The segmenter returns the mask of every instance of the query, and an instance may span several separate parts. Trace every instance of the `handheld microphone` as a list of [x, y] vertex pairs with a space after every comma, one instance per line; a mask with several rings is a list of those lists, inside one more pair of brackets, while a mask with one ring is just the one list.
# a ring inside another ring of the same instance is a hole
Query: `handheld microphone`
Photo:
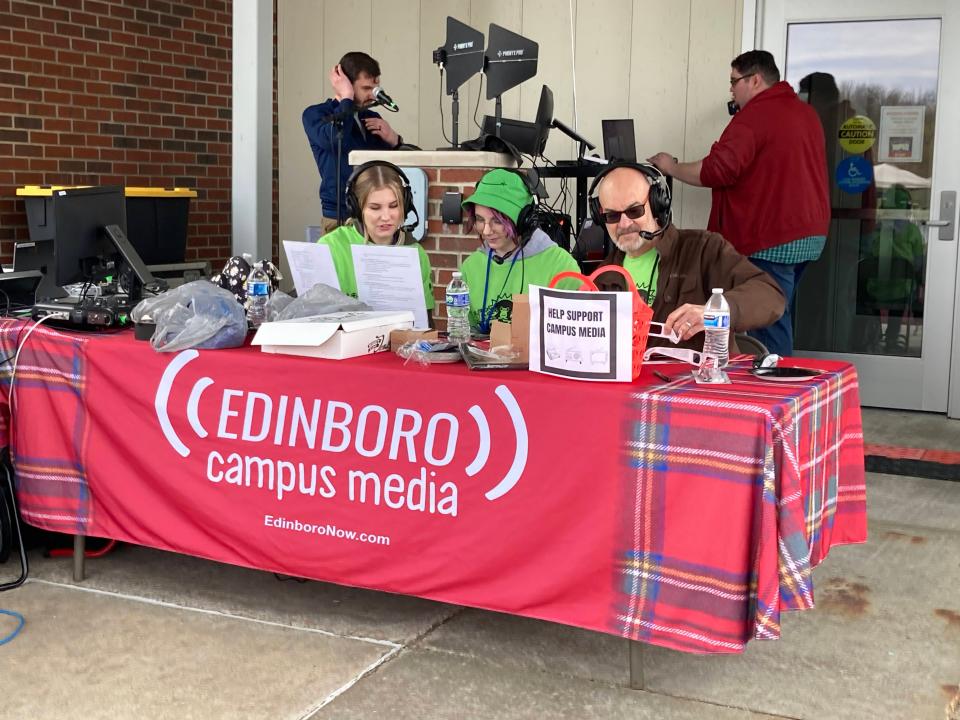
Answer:
[[381, 87], [378, 86], [373, 89], [373, 96], [377, 103], [386, 109], [393, 112], [397, 112], [399, 108], [389, 95], [385, 93]]
[[727, 102], [727, 109], [730, 116], [735, 115], [740, 109], [736, 102], [732, 100]]

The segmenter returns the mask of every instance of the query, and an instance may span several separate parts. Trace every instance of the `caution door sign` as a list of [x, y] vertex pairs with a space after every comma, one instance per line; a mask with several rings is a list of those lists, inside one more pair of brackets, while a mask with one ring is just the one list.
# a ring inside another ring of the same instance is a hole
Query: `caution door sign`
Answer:
[[858, 115], [843, 122], [839, 129], [838, 138], [841, 147], [849, 153], [854, 154], [864, 153], [874, 145], [876, 138], [876, 125], [869, 117]]

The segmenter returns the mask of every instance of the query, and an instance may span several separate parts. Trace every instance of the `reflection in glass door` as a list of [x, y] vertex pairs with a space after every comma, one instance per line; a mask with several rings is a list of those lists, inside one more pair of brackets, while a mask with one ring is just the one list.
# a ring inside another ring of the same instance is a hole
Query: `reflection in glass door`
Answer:
[[922, 223], [930, 217], [941, 22], [938, 18], [833, 22], [788, 23], [785, 79], [817, 110], [824, 128], [831, 190], [832, 219], [827, 245], [820, 259], [808, 267], [797, 290], [795, 342], [800, 352], [922, 357], [927, 247]]
[[944, 412], [960, 418], [960, 329], [956, 191], [960, 185], [960, 44], [948, 41], [960, 32], [960, 3], [955, 0], [837, 0], [743, 0], [755, 4], [758, 34], [755, 43], [783, 61], [784, 78], [818, 110], [825, 129], [831, 184], [832, 218], [827, 247], [821, 259], [809, 265], [798, 289], [795, 306], [797, 355], [852, 361], [857, 368], [863, 405]]

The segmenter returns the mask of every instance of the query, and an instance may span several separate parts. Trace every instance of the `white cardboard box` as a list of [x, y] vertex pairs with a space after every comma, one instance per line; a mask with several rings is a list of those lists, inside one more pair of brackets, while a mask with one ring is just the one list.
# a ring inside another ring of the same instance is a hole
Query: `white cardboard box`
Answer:
[[389, 349], [390, 334], [392, 330], [413, 328], [414, 314], [408, 311], [356, 311], [333, 313], [265, 323], [258, 330], [251, 344], [260, 346], [262, 352], [297, 355], [333, 359], [342, 359], [375, 353]]

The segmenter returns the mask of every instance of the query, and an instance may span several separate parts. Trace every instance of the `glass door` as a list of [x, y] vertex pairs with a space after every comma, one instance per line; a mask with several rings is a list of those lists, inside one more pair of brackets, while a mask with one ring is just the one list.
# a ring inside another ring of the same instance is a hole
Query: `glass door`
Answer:
[[[832, 209], [828, 242], [820, 259], [808, 266], [795, 295], [795, 346], [798, 355], [849, 360], [858, 367], [863, 405], [944, 412], [948, 410], [957, 276], [956, 208], [955, 191], [960, 185], [956, 128], [960, 127], [960, 58], [947, 41], [949, 28], [958, 25], [958, 2], [918, 0], [910, 7], [916, 13], [905, 17], [902, 2], [804, 2], [770, 0], [762, 4], [762, 46], [781, 59], [784, 78], [817, 112], [824, 127]], [[960, 392], [955, 413], [960, 415]]]

